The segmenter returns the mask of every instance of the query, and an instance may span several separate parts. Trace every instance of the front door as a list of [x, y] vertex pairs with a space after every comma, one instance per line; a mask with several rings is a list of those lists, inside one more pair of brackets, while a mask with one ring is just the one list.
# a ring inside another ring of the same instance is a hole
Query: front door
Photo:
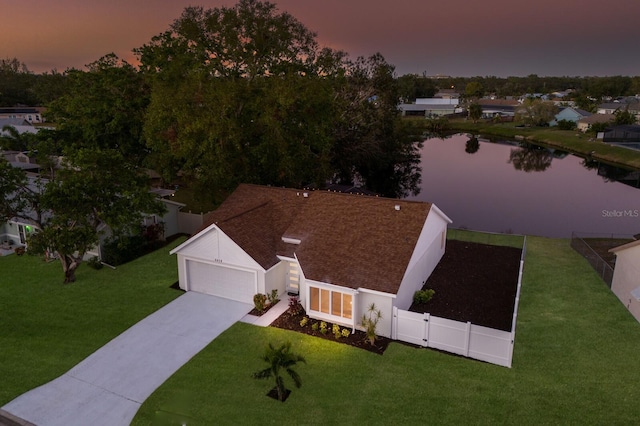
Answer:
[[288, 271], [287, 287], [286, 289], [288, 293], [299, 294], [299, 271], [297, 262], [289, 262]]

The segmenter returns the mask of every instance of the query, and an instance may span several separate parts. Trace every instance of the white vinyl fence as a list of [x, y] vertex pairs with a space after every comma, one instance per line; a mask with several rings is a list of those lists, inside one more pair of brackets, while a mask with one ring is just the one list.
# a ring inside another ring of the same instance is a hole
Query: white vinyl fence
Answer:
[[511, 368], [515, 335], [515, 328], [519, 301], [523, 267], [524, 262], [521, 258], [513, 319], [511, 331], [504, 331], [476, 325], [433, 316], [428, 313], [416, 313], [393, 308], [393, 315], [392, 338], [417, 345], [441, 350], [502, 366]]
[[189, 212], [178, 212], [178, 232], [193, 235], [203, 226], [205, 214], [197, 214]]

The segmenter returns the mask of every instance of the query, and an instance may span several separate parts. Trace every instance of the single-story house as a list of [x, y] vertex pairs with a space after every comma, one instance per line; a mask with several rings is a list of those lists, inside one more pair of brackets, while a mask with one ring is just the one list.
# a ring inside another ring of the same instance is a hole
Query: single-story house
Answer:
[[578, 108], [566, 107], [562, 107], [560, 111], [555, 115], [554, 119], [549, 122], [549, 126], [556, 126], [560, 120], [564, 120], [571, 121], [577, 123], [580, 119], [591, 116], [592, 113]]
[[640, 124], [640, 103], [636, 102], [629, 103], [623, 102], [612, 102], [608, 103], [604, 103], [597, 106], [597, 114], [614, 114], [618, 111], [627, 111], [633, 114], [636, 118], [636, 122]]
[[19, 151], [6, 150], [4, 151], [0, 151], [0, 158], [4, 158], [12, 167], [19, 168], [27, 172], [35, 173], [39, 173], [41, 167], [36, 163], [35, 158], [28, 157], [27, 153]]
[[579, 131], [585, 132], [589, 130], [593, 124], [600, 123], [610, 123], [615, 120], [615, 116], [612, 114], [592, 114], [592, 115], [582, 118], [577, 121], [577, 127]]
[[0, 119], [20, 119], [28, 122], [29, 123], [43, 123], [44, 121], [43, 114], [46, 108], [40, 107], [2, 107], [0, 110]]
[[415, 291], [420, 290], [445, 252], [447, 225], [452, 222], [435, 204], [325, 191], [309, 191], [242, 184], [208, 218], [201, 230], [170, 253], [177, 255], [180, 287], [185, 290], [206, 293], [252, 304], [254, 294], [272, 292], [297, 294], [309, 317], [359, 329], [360, 319], [373, 302], [383, 315], [376, 333], [387, 337], [391, 336], [393, 307], [409, 309]]
[[482, 118], [508, 117], [514, 117], [516, 108], [519, 104], [518, 100], [508, 99], [494, 99], [482, 98], [477, 100], [477, 102], [480, 106], [482, 110]]
[[[609, 250], [616, 255], [616, 259], [614, 272], [611, 289], [623, 304], [636, 319], [640, 322], [640, 239], [626, 244]], [[629, 211], [629, 214], [638, 214], [638, 210], [634, 211]]]
[[398, 108], [402, 116], [417, 116], [429, 118], [430, 117], [439, 117], [457, 113], [463, 110], [454, 104], [442, 104], [438, 103], [434, 104], [419, 104], [400, 104]]

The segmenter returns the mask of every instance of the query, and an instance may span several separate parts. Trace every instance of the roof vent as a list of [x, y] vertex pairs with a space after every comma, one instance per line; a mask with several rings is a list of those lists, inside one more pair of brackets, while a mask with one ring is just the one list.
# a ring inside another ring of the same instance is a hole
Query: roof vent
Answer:
[[304, 192], [303, 195], [304, 198], [308, 198], [309, 195], [308, 192]]
[[401, 207], [400, 205], [396, 204], [395, 206], [395, 210], [398, 211], [400, 211]]

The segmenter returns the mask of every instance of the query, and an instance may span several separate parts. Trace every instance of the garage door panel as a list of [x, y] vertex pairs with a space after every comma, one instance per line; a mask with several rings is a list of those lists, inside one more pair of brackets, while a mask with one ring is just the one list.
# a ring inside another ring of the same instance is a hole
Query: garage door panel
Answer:
[[248, 271], [217, 265], [210, 264], [202, 262], [187, 260], [187, 269], [189, 286], [188, 289], [192, 291], [214, 295], [231, 299], [247, 303], [253, 303], [253, 296], [256, 291], [256, 287], [255, 283], [256, 279], [254, 272]]

